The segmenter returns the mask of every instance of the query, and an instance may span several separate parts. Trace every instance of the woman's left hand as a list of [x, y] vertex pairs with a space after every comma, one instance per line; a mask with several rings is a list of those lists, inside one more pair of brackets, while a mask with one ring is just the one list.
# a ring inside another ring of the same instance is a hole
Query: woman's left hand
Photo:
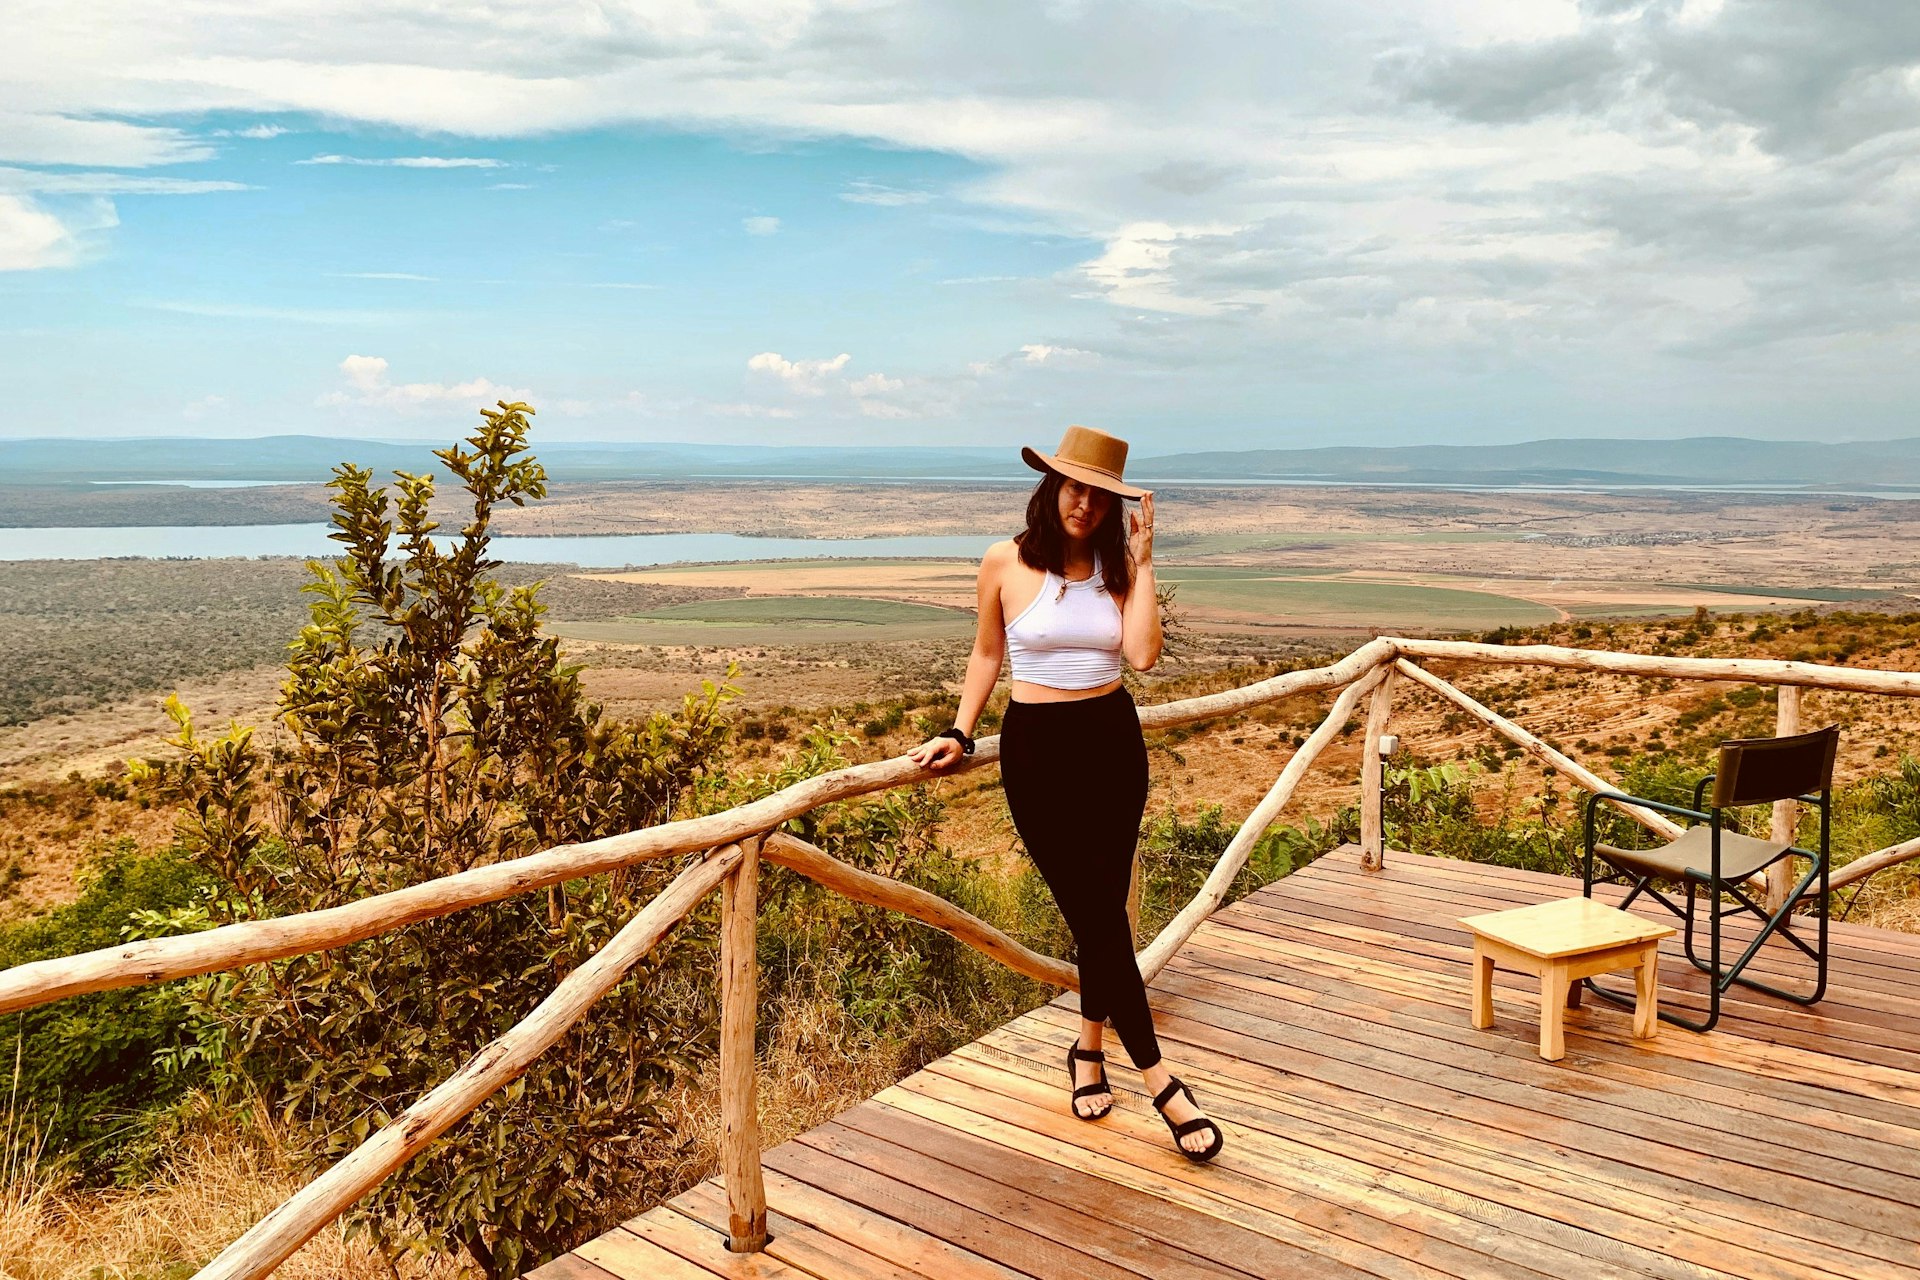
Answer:
[[1128, 548], [1135, 565], [1147, 563], [1151, 557], [1154, 515], [1153, 492], [1148, 491], [1141, 497], [1141, 510], [1129, 513]]

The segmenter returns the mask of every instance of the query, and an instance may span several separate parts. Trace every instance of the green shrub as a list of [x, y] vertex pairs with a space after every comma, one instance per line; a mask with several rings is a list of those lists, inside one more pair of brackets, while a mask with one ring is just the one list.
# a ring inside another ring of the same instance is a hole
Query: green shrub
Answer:
[[[397, 503], [362, 469], [343, 463], [332, 482], [340, 560], [310, 563], [311, 620], [296, 641], [279, 709], [292, 744], [269, 759], [242, 726], [213, 739], [196, 735], [187, 709], [170, 699], [180, 756], [165, 777], [183, 806], [183, 846], [218, 886], [209, 906], [216, 922], [319, 910], [545, 848], [650, 826], [671, 817], [725, 755], [729, 685], [686, 696], [679, 711], [627, 722], [602, 715], [542, 627], [537, 584], [503, 588], [486, 553], [492, 509], [543, 495], [545, 474], [526, 452], [527, 406], [504, 404], [466, 444], [436, 452], [471, 496], [471, 519], [449, 545], [432, 538], [433, 477], [400, 473]], [[222, 1048], [308, 1135], [305, 1156], [329, 1166], [514, 1025], [671, 879], [678, 867], [663, 860], [418, 923], [348, 947], [239, 971], [222, 986], [201, 988], [195, 1044]], [[666, 1089], [713, 1050], [711, 907], [703, 908], [522, 1075], [356, 1206], [353, 1219], [384, 1251], [462, 1245], [487, 1276], [510, 1277], [604, 1229], [609, 1205], [648, 1194], [646, 1162], [632, 1158], [640, 1144], [669, 1135], [674, 1119], [660, 1107]]]
[[[193, 1073], [167, 1071], [158, 1058], [188, 1038], [189, 1015], [181, 988], [172, 984], [85, 994], [0, 1019], [0, 1050], [20, 1061], [19, 1111], [42, 1136], [45, 1154], [94, 1180], [125, 1171], [127, 1158], [142, 1130], [142, 1117], [166, 1106], [197, 1081]], [[144, 856], [130, 839], [112, 844], [86, 871], [80, 897], [42, 917], [0, 928], [0, 968], [120, 945], [136, 911], [167, 912], [188, 908], [211, 883], [189, 860], [173, 850]]]

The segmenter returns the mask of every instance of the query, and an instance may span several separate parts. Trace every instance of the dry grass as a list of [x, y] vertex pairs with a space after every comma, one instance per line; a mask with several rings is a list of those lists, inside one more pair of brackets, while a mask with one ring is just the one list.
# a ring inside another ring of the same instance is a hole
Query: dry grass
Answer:
[[[208, 1123], [184, 1133], [167, 1168], [142, 1187], [110, 1191], [80, 1190], [37, 1163], [31, 1142], [10, 1142], [0, 1161], [0, 1280], [171, 1280], [191, 1274], [302, 1185], [292, 1172], [284, 1133], [266, 1118], [244, 1134]], [[432, 1260], [391, 1269], [360, 1239], [351, 1239], [338, 1223], [321, 1232], [277, 1271], [280, 1280], [354, 1280], [363, 1277], [451, 1280], [462, 1273], [452, 1260]]]
[[[864, 1028], [832, 997], [811, 984], [803, 984], [762, 1017], [762, 1025], [772, 1029], [772, 1041], [760, 1050], [756, 1071], [762, 1146], [767, 1149], [821, 1124], [888, 1087], [911, 1072], [899, 1042], [881, 1038]], [[720, 1125], [717, 1058], [679, 1088], [668, 1107], [677, 1118], [677, 1130], [690, 1140], [673, 1156], [660, 1162], [648, 1182], [661, 1190], [656, 1198], [623, 1206], [621, 1218], [637, 1214], [718, 1173]]]

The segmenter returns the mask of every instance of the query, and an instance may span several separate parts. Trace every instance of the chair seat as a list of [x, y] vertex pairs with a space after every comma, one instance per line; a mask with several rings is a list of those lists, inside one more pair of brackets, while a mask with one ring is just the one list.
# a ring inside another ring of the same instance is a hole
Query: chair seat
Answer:
[[[1652, 875], [1675, 880], [1684, 879], [1690, 870], [1698, 880], [1708, 879], [1712, 863], [1711, 828], [1704, 824], [1687, 828], [1680, 837], [1661, 847], [1647, 850], [1624, 849], [1598, 842], [1594, 849], [1612, 862], [1637, 875]], [[1721, 833], [1721, 876], [1723, 880], [1742, 880], [1769, 864], [1792, 846], [1787, 843], [1764, 841], [1723, 829]]]

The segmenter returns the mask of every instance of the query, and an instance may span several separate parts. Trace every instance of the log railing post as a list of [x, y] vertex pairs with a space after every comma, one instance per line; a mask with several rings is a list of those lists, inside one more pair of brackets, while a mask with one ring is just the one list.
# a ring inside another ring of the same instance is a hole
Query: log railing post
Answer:
[[742, 842], [744, 856], [736, 870], [723, 880], [720, 937], [721, 1019], [719, 1057], [721, 1104], [721, 1164], [729, 1210], [729, 1249], [736, 1252], [760, 1252], [767, 1243], [767, 1210], [762, 1172], [755, 1071], [757, 882], [761, 836]]
[[[1770, 914], [1778, 911], [1785, 905], [1794, 881], [1794, 857], [1787, 856], [1772, 864], [1766, 871], [1765, 906]], [[1783, 685], [1778, 688], [1775, 736], [1789, 736], [1800, 732], [1802, 691], [1799, 686]], [[1775, 801], [1772, 812], [1771, 839], [1778, 844], [1794, 842], [1798, 821], [1798, 804], [1793, 799]]]
[[1384, 858], [1384, 823], [1383, 819], [1384, 763], [1380, 751], [1380, 744], [1390, 717], [1393, 693], [1399, 674], [1395, 668], [1388, 666], [1386, 676], [1371, 694], [1361, 770], [1361, 788], [1360, 839], [1362, 868], [1369, 871], [1382, 869]]

